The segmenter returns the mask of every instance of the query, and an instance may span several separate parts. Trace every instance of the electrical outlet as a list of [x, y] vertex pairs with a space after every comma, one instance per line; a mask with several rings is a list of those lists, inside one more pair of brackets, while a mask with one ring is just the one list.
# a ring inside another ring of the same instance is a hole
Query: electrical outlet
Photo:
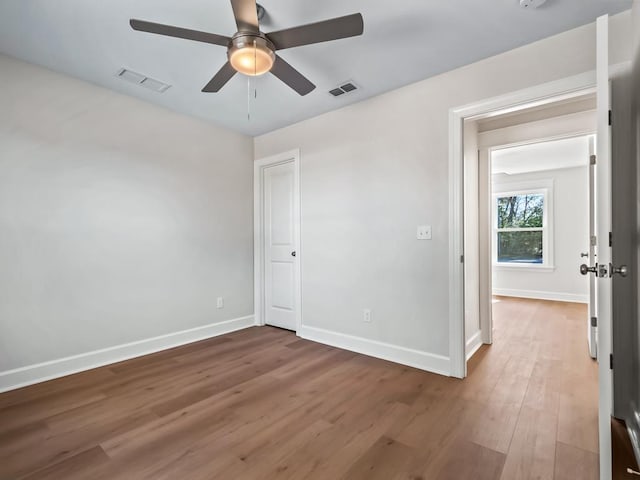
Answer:
[[422, 225], [417, 227], [417, 237], [415, 237], [419, 240], [431, 240], [432, 238], [432, 229], [430, 225]]
[[217, 300], [217, 308], [220, 309], [224, 308], [224, 298], [222, 297], [218, 297]]
[[363, 321], [367, 323], [370, 323], [371, 321], [371, 310], [369, 309], [364, 309], [363, 312]]

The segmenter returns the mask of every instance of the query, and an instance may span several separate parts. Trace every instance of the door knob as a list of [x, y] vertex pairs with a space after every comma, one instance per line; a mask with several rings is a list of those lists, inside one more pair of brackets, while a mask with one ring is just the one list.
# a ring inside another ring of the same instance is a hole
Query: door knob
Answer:
[[597, 274], [598, 270], [597, 269], [597, 263], [595, 267], [590, 267], [585, 264], [581, 264], [583, 265], [580, 265], [580, 272], [582, 275], [586, 275], [590, 272], [596, 274]]
[[580, 257], [589, 257], [589, 253], [587, 252], [586, 253], [582, 253], [581, 252]]
[[296, 257], [296, 251], [292, 251], [291, 254], [291, 256]]
[[622, 265], [622, 266], [616, 268], [616, 267], [611, 266], [610, 272], [612, 277], [614, 274], [618, 274], [622, 277], [626, 277], [628, 274], [628, 269], [626, 265]]

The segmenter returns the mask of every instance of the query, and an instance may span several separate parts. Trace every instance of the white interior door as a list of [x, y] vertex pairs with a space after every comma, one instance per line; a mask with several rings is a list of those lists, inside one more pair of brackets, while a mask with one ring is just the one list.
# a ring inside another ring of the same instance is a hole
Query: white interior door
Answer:
[[296, 230], [295, 217], [296, 207], [295, 184], [295, 166], [293, 161], [268, 167], [263, 170], [264, 214], [264, 307], [265, 323], [271, 325], [296, 331], [296, 274], [298, 258], [296, 250]]
[[612, 373], [610, 368], [612, 311], [611, 250], [609, 238], [612, 229], [611, 172], [611, 136], [609, 123], [610, 99], [609, 55], [609, 20], [607, 14], [597, 19], [597, 115], [598, 119], [597, 138], [596, 183], [596, 201], [595, 218], [598, 249], [597, 250], [597, 308], [598, 328], [597, 333], [599, 392], [599, 428], [600, 480], [610, 480], [612, 475], [611, 434], [612, 392]]
[[[590, 157], [589, 172], [589, 228], [588, 249], [586, 253], [586, 259], [582, 253], [584, 264], [592, 266], [597, 263], [596, 242], [595, 208], [596, 208], [595, 192], [596, 172], [596, 149], [595, 136], [589, 137], [589, 153]], [[589, 353], [592, 358], [597, 359], [597, 284], [595, 275], [589, 275], [589, 299], [587, 323], [587, 332]]]

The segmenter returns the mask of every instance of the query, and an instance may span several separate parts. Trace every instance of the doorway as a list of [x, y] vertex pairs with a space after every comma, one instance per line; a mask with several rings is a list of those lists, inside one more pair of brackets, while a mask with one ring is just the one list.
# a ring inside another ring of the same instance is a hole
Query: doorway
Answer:
[[[588, 304], [590, 299], [590, 284], [587, 278], [580, 276], [578, 266], [587, 259], [579, 255], [590, 254], [589, 220], [593, 220], [589, 214], [589, 167], [597, 123], [595, 92], [591, 86], [570, 93], [550, 96], [543, 102], [526, 103], [500, 111], [475, 115], [464, 119], [463, 220], [464, 230], [463, 247], [464, 317], [464, 358], [466, 362], [484, 344], [493, 343], [492, 313], [495, 295], [573, 302]], [[511, 216], [524, 214], [513, 207], [536, 206], [537, 218], [512, 218], [511, 224], [499, 224], [499, 202], [511, 205]], [[518, 239], [525, 239], [523, 252], [518, 250]], [[588, 333], [589, 316], [585, 315], [585, 340]]]
[[[467, 361], [484, 344], [493, 344], [493, 310], [498, 296], [570, 302], [590, 304], [590, 289], [596, 283], [580, 276], [577, 262], [593, 255], [592, 237], [593, 215], [589, 215], [589, 205], [593, 203], [593, 196], [589, 189], [590, 161], [593, 157], [594, 138], [597, 124], [595, 94], [586, 92], [582, 95], [550, 102], [541, 106], [523, 106], [517, 110], [487, 118], [467, 119], [464, 124], [464, 205], [465, 357]], [[589, 329], [589, 316], [585, 315], [585, 328]]]
[[301, 324], [300, 225], [299, 151], [296, 150], [256, 161], [254, 165], [254, 220], [255, 306], [256, 324], [261, 325], [268, 325], [298, 332]]
[[[590, 182], [593, 172], [590, 161], [593, 157], [594, 133], [583, 134], [586, 128], [596, 129], [595, 98], [590, 110], [566, 116], [554, 117], [542, 121], [551, 131], [560, 121], [572, 120], [578, 131], [574, 134], [548, 139], [532, 139], [530, 144], [481, 146], [486, 150], [479, 156], [487, 158], [490, 175], [491, 194], [481, 200], [488, 203], [489, 217], [482, 226], [481, 233], [491, 248], [481, 252], [489, 257], [490, 271], [483, 282], [491, 285], [490, 299], [495, 308], [496, 296], [532, 299], [588, 305], [590, 314], [585, 313], [582, 339], [588, 339], [591, 356], [595, 358], [595, 343], [590, 318], [595, 310], [595, 282], [580, 271], [579, 264], [590, 264], [595, 255], [593, 211], [594, 197]], [[498, 138], [504, 131], [496, 130], [480, 134], [480, 138]], [[532, 127], [531, 122], [508, 128], [524, 132]], [[492, 316], [488, 316], [488, 328], [492, 329]]]
[[[565, 449], [582, 454], [582, 461], [592, 474], [598, 471], [599, 439], [598, 416], [598, 365], [590, 358], [588, 346], [588, 324], [589, 278], [580, 275], [579, 264], [590, 261], [579, 254], [589, 254], [589, 169], [597, 123], [596, 99], [593, 90], [586, 89], [570, 98], [552, 98], [544, 105], [523, 105], [518, 109], [486, 118], [469, 118], [464, 121], [464, 214], [465, 356], [474, 374], [492, 364], [505, 365], [498, 381], [510, 385], [513, 402], [525, 409], [513, 416], [519, 424], [525, 421], [520, 415], [528, 409], [544, 411], [555, 441], [562, 446], [553, 457], [562, 459]], [[577, 411], [581, 419], [580, 434], [576, 434]], [[490, 348], [481, 345], [494, 343]]]
[[[468, 287], [465, 283], [465, 266], [467, 259], [464, 244], [466, 235], [464, 217], [464, 173], [466, 145], [463, 139], [465, 120], [493, 117], [517, 111], [595, 92], [597, 99], [597, 171], [595, 221], [598, 246], [598, 263], [589, 265], [587, 273], [596, 276], [597, 293], [598, 405], [599, 467], [601, 479], [611, 478], [611, 416], [613, 412], [613, 377], [611, 367], [615, 365], [615, 358], [612, 354], [612, 321], [615, 317], [614, 304], [612, 299], [615, 295], [613, 278], [620, 282], [627, 274], [626, 265], [613, 263], [615, 258], [613, 247], [620, 248], [612, 239], [616, 237], [612, 219], [615, 213], [612, 208], [612, 196], [619, 194], [612, 186], [612, 144], [612, 129], [617, 134], [624, 129], [624, 124], [615, 124], [615, 108], [611, 107], [611, 86], [628, 74], [628, 64], [610, 66], [609, 62], [608, 31], [609, 20], [607, 16], [598, 18], [596, 32], [596, 70], [469, 105], [450, 109], [450, 217], [450, 297], [450, 351], [451, 375], [464, 379], [468, 371], [465, 352], [465, 299]], [[480, 291], [489, 287], [485, 284], [479, 284]], [[491, 309], [480, 307], [481, 314]], [[587, 339], [582, 336], [581, 343], [585, 345]], [[479, 297], [489, 298], [488, 294]]]

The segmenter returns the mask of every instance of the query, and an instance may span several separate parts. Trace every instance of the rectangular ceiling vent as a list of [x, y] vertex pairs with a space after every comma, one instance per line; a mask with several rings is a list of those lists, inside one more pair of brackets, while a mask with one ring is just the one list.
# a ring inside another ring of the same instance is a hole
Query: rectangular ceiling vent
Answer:
[[352, 92], [358, 89], [358, 88], [353, 82], [349, 81], [329, 91], [329, 93], [335, 97], [341, 96], [341, 95]]
[[133, 71], [129, 70], [125, 68], [121, 68], [117, 73], [117, 77], [131, 83], [136, 84], [150, 90], [160, 93], [165, 92], [171, 86], [167, 84]]

